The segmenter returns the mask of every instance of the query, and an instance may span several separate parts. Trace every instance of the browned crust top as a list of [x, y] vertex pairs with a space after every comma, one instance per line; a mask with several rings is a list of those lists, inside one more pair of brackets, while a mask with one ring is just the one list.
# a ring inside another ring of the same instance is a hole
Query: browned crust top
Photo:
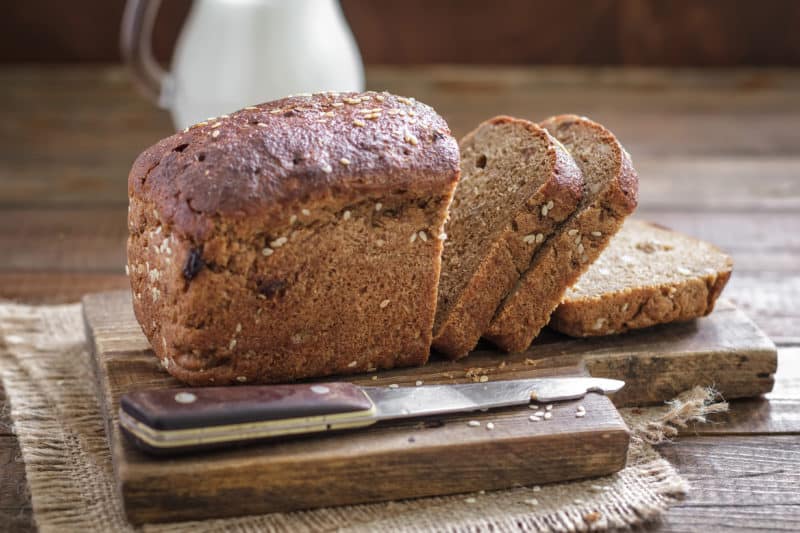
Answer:
[[612, 150], [614, 155], [614, 162], [618, 170], [614, 173], [616, 184], [607, 188], [613, 195], [611, 205], [623, 215], [628, 215], [636, 209], [638, 201], [638, 176], [633, 166], [630, 155], [618, 140], [614, 134], [602, 125], [588, 118], [572, 114], [562, 114], [545, 119], [540, 124], [543, 128], [553, 132], [579, 124], [595, 132], [598, 138], [603, 140]]
[[445, 121], [430, 107], [415, 100], [385, 93], [367, 92], [363, 93], [327, 93], [289, 97], [251, 107], [197, 124], [162, 140], [144, 151], [135, 161], [129, 175], [128, 194], [152, 202], [163, 222], [189, 238], [200, 240], [209, 228], [209, 217], [243, 218], [254, 215], [268, 216], [271, 211], [282, 215], [287, 206], [338, 196], [360, 196], [401, 189], [436, 190], [459, 179], [459, 148]]

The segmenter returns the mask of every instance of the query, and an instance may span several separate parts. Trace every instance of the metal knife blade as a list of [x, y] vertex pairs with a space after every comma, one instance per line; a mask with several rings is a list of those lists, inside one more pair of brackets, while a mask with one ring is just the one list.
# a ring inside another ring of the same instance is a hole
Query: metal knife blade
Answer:
[[375, 419], [381, 420], [471, 411], [524, 404], [534, 401], [545, 403], [581, 398], [588, 392], [599, 392], [609, 394], [616, 392], [624, 386], [624, 381], [604, 378], [582, 377], [556, 377], [463, 384], [392, 388], [378, 387], [361, 387], [376, 406]]

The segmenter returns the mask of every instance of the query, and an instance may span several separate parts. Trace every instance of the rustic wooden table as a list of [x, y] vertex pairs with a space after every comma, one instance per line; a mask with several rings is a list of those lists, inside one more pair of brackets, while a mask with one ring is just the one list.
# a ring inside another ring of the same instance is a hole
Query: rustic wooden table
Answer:
[[[769, 529], [800, 530], [800, 112], [800, 71], [692, 71], [460, 68], [434, 67], [409, 69], [374, 68], [369, 71], [368, 86], [414, 96], [436, 107], [459, 136], [483, 119], [500, 113], [535, 118], [566, 111], [592, 116], [614, 130], [632, 154], [641, 179], [640, 216], [716, 243], [733, 255], [737, 268], [724, 295], [749, 313], [780, 347], [775, 390], [765, 398], [732, 402], [731, 412], [697, 434], [685, 435], [660, 450], [692, 484], [691, 496], [651, 528], [670, 531]], [[32, 302], [76, 301], [83, 293], [128, 286], [123, 273], [127, 171], [137, 152], [172, 131], [168, 116], [145, 102], [135, 91], [125, 73], [118, 67], [0, 68], [0, 298]], [[23, 464], [0, 388], [0, 530], [34, 530]]]

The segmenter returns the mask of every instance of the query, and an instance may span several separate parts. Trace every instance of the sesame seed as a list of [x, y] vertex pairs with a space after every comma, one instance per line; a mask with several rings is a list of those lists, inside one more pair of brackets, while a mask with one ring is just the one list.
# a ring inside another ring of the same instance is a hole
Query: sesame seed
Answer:
[[238, 382], [242, 382], [242, 383], [247, 381], [247, 377], [243, 376], [237, 376], [236, 379]]
[[375, 211], [381, 211], [382, 207], [382, 203], [381, 202], [377, 202], [374, 207]]
[[471, 504], [476, 503], [477, 499], [473, 497], [469, 497], [464, 500], [464, 501]]
[[343, 165], [346, 166], [350, 164], [350, 160], [346, 158], [342, 158], [338, 161]]
[[482, 424], [479, 421], [475, 420], [471, 420], [466, 424], [470, 427], [478, 427]]
[[276, 109], [274, 109], [269, 111], [270, 114], [278, 114], [283, 112], [284, 110], [280, 108]]
[[216, 138], [220, 135], [220, 131], [218, 130], [214, 130], [211, 135], [212, 138]]
[[375, 242], [375, 243], [378, 247], [382, 247], [385, 243], [385, 241], [381, 239], [377, 239]]
[[222, 122], [218, 122], [214, 124], [210, 127], [213, 129], [220, 127], [222, 124]]
[[537, 506], [539, 503], [537, 499], [533, 498], [529, 499], [526, 499], [524, 502], [529, 505], [533, 506]]
[[544, 238], [544, 236], [542, 233], [538, 233], [536, 236], [536, 243], [540, 243], [543, 242]]
[[415, 242], [415, 241], [417, 237], [417, 233], [415, 231], [410, 237], [409, 242], [411, 243]]
[[379, 101], [384, 101], [385, 99], [385, 97], [384, 96], [379, 94], [375, 96], [375, 99]]
[[266, 248], [262, 249], [262, 255], [267, 256], [269, 256], [273, 254], [274, 252], [274, 250], [268, 247], [264, 247]]
[[355, 360], [351, 362], [346, 366], [349, 368], [353, 368], [357, 366], [357, 361]]
[[578, 235], [574, 241], [574, 242], [576, 245], [581, 243], [582, 237], [581, 235]]
[[333, 111], [329, 111], [324, 113], [324, 116], [330, 117], [334, 117], [335, 115]]
[[262, 122], [258, 122], [256, 125], [259, 127], [268, 127], [268, 125], [267, 124]]
[[553, 415], [552, 414], [551, 412], [546, 412], [544, 415], [544, 419], [547, 420], [551, 419]]
[[691, 271], [688, 269], [684, 267], [679, 267], [676, 269], [680, 274], [687, 275], [691, 274]]
[[244, 109], [249, 110], [258, 110], [258, 108], [254, 106], [247, 106], [249, 107], [245, 107]]
[[384, 308], [385, 308], [389, 305], [390, 301], [389, 299], [384, 299], [386, 300], [381, 301], [379, 306], [383, 309]]
[[545, 204], [543, 207], [542, 205], [541, 212], [542, 216], [547, 216], [548, 210], [547, 206]]
[[235, 329], [236, 332], [238, 333], [242, 331], [242, 325], [241, 323], [237, 323]]
[[341, 102], [333, 102], [331, 105], [334, 107], [342, 107], [344, 104]]
[[361, 100], [358, 98], [344, 98], [343, 100], [345, 103], [353, 105], [361, 103]]
[[575, 413], [575, 417], [577, 418], [580, 418], [585, 417], [586, 413], [585, 411], [579, 411]]
[[377, 381], [378, 377], [377, 375], [373, 375], [371, 378], [371, 380], [376, 381]]
[[540, 417], [544, 416], [545, 412], [540, 410], [537, 410], [534, 414], [534, 416], [538, 416]]
[[400, 385], [392, 383], [394, 384], [390, 384], [389, 387], [391, 389], [396, 389], [400, 387], [398, 386]]
[[603, 235], [602, 234], [600, 231], [593, 231], [592, 230], [591, 235], [595, 237], [599, 237]]
[[486, 429], [488, 430], [492, 430], [496, 427], [495, 426], [493, 422], [488, 422], [486, 425]]
[[378, 112], [374, 112], [372, 113], [371, 113], [364, 115], [364, 118], [370, 120], [376, 120], [380, 117], [380, 113]]
[[346, 210], [343, 214], [342, 218], [345, 220], [345, 221], [350, 219], [351, 217], [351, 212], [348, 210]]
[[584, 250], [584, 245], [582, 244], [578, 244], [577, 250], [579, 254], [583, 254]]
[[621, 312], [626, 312], [629, 307], [629, 303], [625, 303], [621, 308]]
[[577, 411], [585, 411], [585, 407], [582, 405], [578, 405], [576, 408]]
[[365, 123], [363, 121], [356, 119], [353, 121], [353, 125], [357, 127], [361, 127], [365, 126]]
[[389, 109], [387, 112], [387, 114], [392, 115], [396, 115], [400, 113], [402, 111], [398, 109]]
[[523, 241], [527, 244], [531, 244], [535, 242], [536, 238], [536, 234], [528, 234], [523, 237]]
[[536, 422], [541, 421], [541, 419], [539, 416], [531, 415], [529, 417], [530, 422], [531, 421]]
[[161, 364], [163, 368], [168, 369], [170, 365], [170, 360], [169, 358], [165, 358], [161, 360]]
[[603, 317], [599, 317], [595, 322], [593, 326], [593, 330], [597, 330], [601, 329], [604, 324], [606, 320], [607, 319]]
[[568, 231], [568, 235], [571, 236], [575, 236], [578, 232], [578, 230], [576, 229], [571, 229]]
[[548, 201], [546, 205], [548, 209], [548, 210], [552, 210], [554, 207], [554, 203], [551, 199], [550, 201]]
[[574, 498], [574, 503], [580, 505], [584, 504], [585, 503], [584, 500], [576, 498], [575, 500]]
[[278, 248], [284, 245], [288, 240], [286, 237], [278, 237], [280, 238], [274, 240], [269, 244], [273, 248]]
[[529, 409], [534, 410], [538, 410], [539, 408], [539, 406], [535, 404], [530, 404], [528, 405]]
[[418, 387], [423, 385], [423, 381], [421, 380], [417, 380], [415, 383], [416, 386]]
[[489, 378], [487, 375], [483, 375], [479, 377], [479, 382], [483, 383], [488, 382]]
[[586, 256], [585, 253], [581, 258], [581, 262], [585, 263], [588, 262], [589, 258], [587, 254]]
[[297, 220], [297, 215], [292, 214], [290, 218], [290, 224], [294, 224]]
[[410, 105], [412, 104], [412, 100], [408, 98], [404, 97], [397, 97], [397, 100], [408, 105]]
[[546, 411], [551, 411], [553, 410], [553, 406], [552, 404], [548, 404], [545, 408]]
[[325, 163], [321, 168], [321, 170], [325, 173], [330, 173], [332, 172], [332, 168], [329, 164]]
[[418, 140], [413, 134], [407, 133], [404, 138], [405, 141], [413, 145], [418, 145]]
[[447, 234], [443, 232], [439, 234], [437, 238], [442, 241], [445, 241], [447, 238]]
[[541, 491], [541, 486], [537, 485], [533, 487], [532, 486], [532, 490], [535, 492], [537, 492]]
[[305, 216], [309, 216], [310, 215], [310, 211], [307, 209], [302, 209], [301, 212], [301, 214]]
[[427, 242], [427, 235], [425, 231], [420, 231], [419, 233], [419, 237], [423, 242]]
[[235, 347], [237, 343], [237, 340], [232, 338], [229, 344], [229, 350], [233, 350]]
[[124, 267], [125, 275], [128, 276], [129, 276], [130, 272], [129, 270], [129, 266], [126, 264]]

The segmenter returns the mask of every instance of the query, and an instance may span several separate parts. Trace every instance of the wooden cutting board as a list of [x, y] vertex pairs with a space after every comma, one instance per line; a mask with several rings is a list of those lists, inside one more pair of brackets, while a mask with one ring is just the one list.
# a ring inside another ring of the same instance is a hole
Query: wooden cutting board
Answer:
[[[117, 479], [127, 516], [134, 523], [209, 518], [494, 489], [603, 475], [624, 467], [629, 439], [627, 428], [609, 398], [591, 393], [581, 401], [556, 404], [551, 421], [531, 422], [531, 410], [525, 407], [458, 416], [386, 423], [363, 430], [303, 438], [165, 460], [143, 455], [121, 436], [116, 420], [120, 395], [137, 389], [175, 387], [180, 384], [162, 370], [135, 320], [127, 291], [89, 295], [83, 300], [87, 331], [93, 346], [99, 393]], [[420, 380], [427, 384], [465, 382], [486, 374], [490, 380], [559, 375], [593, 375], [626, 379], [627, 385], [613, 400], [620, 405], [660, 402], [696, 384], [717, 386], [729, 398], [769, 392], [777, 363], [775, 346], [746, 316], [730, 304], [721, 301], [715, 314], [693, 322], [654, 328], [622, 336], [586, 341], [548, 334], [526, 353], [505, 355], [484, 347], [457, 362], [434, 358], [427, 366], [348, 377], [358, 384], [414, 386]], [[588, 415], [578, 419], [574, 414], [578, 403], [584, 405]], [[482, 422], [480, 428], [466, 425], [472, 419]]]

